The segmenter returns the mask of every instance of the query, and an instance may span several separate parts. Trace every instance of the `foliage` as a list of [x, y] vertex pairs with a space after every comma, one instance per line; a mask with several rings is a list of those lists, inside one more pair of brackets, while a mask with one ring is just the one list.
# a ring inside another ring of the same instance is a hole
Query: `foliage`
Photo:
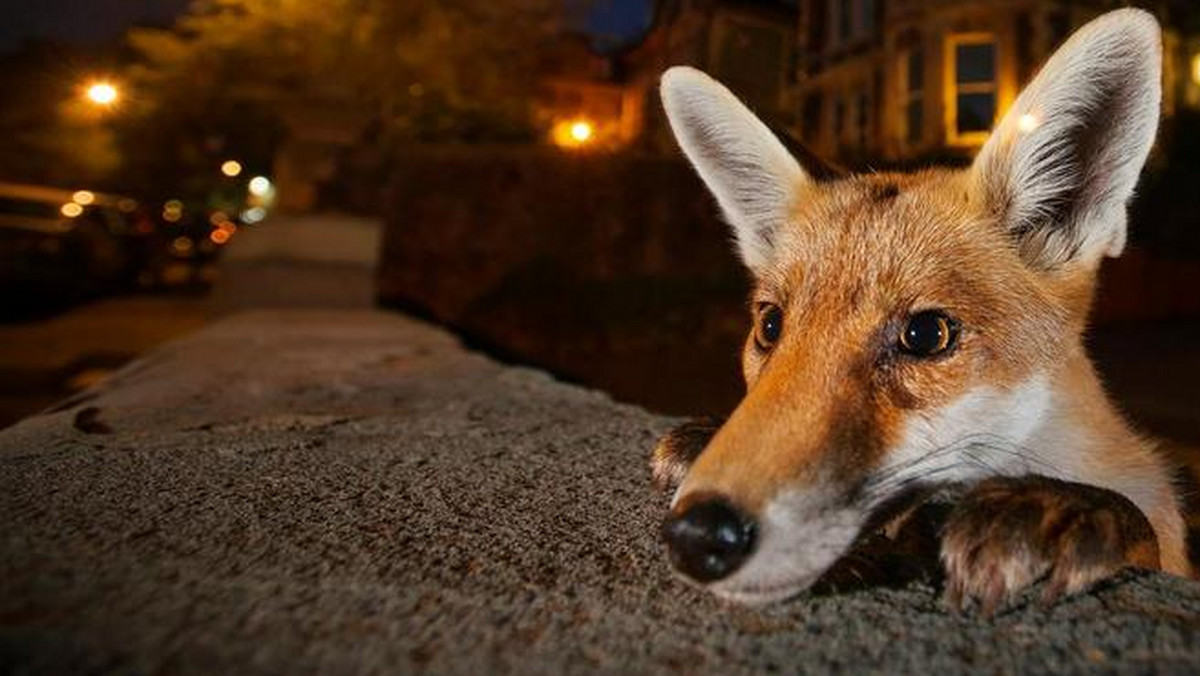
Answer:
[[483, 134], [494, 134], [524, 120], [524, 102], [532, 81], [527, 75], [539, 43], [549, 36], [556, 19], [553, 0], [403, 0], [200, 0], [172, 30], [136, 30], [129, 39], [145, 63], [132, 74], [141, 88], [153, 93], [159, 111], [186, 100], [206, 109], [215, 101], [225, 105], [248, 105], [282, 118], [298, 110], [333, 110], [376, 123], [387, 136], [454, 138], [476, 130], [478, 120], [490, 120]]
[[43, 43], [30, 43], [22, 51], [0, 58], [0, 90], [5, 91], [5, 103], [0, 108], [0, 180], [55, 185], [101, 187], [105, 178], [112, 175], [121, 165], [115, 137], [103, 113], [81, 101], [75, 63], [104, 61], [103, 55], [81, 52]]

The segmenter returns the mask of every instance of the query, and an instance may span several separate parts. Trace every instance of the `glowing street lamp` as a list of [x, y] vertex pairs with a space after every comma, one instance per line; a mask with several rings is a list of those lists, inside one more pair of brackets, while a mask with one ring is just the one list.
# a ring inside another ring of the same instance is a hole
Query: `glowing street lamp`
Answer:
[[96, 105], [104, 107], [110, 107], [116, 103], [119, 97], [119, 93], [116, 87], [111, 83], [104, 81], [96, 81], [86, 87], [85, 94], [87, 100]]
[[593, 134], [593, 129], [591, 124], [585, 121], [577, 121], [571, 125], [570, 132], [571, 137], [576, 141], [581, 144], [588, 142], [591, 138]]
[[553, 127], [552, 138], [555, 144], [564, 148], [580, 148], [588, 145], [595, 141], [596, 131], [594, 124], [590, 121], [585, 119], [574, 119], [560, 122]]

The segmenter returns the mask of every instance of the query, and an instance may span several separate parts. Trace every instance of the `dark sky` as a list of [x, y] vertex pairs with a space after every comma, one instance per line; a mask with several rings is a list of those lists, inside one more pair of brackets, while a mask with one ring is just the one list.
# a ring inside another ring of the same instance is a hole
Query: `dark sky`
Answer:
[[589, 0], [582, 21], [583, 28], [594, 35], [596, 45], [601, 48], [618, 48], [630, 40], [636, 38], [648, 28], [653, 18], [654, 4], [653, 0]]
[[[0, 51], [12, 49], [28, 38], [46, 38], [77, 43], [99, 43], [115, 37], [133, 23], [167, 23], [186, 8], [190, 0], [3, 0], [7, 6], [0, 14]], [[647, 27], [652, 14], [653, 0], [584, 0], [588, 6], [584, 11], [584, 27], [597, 35], [599, 41], [622, 39], [637, 35]]]
[[10, 50], [29, 38], [43, 38], [87, 44], [101, 42], [115, 37], [133, 23], [167, 23], [189, 4], [189, 0], [4, 0], [5, 7], [0, 13], [0, 50]]

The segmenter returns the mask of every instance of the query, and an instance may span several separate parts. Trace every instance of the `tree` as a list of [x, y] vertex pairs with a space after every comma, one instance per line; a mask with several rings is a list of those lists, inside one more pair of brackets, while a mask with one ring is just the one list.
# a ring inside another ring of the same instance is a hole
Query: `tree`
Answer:
[[[198, 0], [170, 29], [135, 29], [127, 38], [138, 59], [127, 75], [139, 108], [123, 117], [123, 139], [132, 161], [127, 176], [158, 187], [154, 192], [183, 188], [193, 194], [211, 192], [220, 160], [236, 155], [249, 169], [265, 172], [281, 166], [273, 161], [283, 148], [287, 166], [321, 165], [337, 147], [345, 147], [356, 139], [384, 148], [411, 141], [491, 140], [532, 135], [528, 106], [538, 80], [531, 76], [543, 43], [556, 36], [559, 0]], [[325, 139], [327, 145], [315, 155], [305, 141]]]
[[81, 95], [78, 73], [84, 63], [96, 64], [110, 61], [107, 54], [47, 43], [29, 43], [21, 50], [0, 59], [0, 91], [5, 91], [5, 103], [0, 109], [0, 180], [98, 188], [108, 187], [105, 182], [121, 165], [109, 117], [86, 102]]
[[181, 100], [196, 102], [202, 109], [217, 101], [225, 105], [249, 105], [279, 117], [302, 106], [328, 104], [367, 115], [390, 137], [455, 138], [467, 133], [499, 136], [525, 124], [525, 106], [535, 81], [529, 77], [539, 46], [553, 34], [557, 17], [555, 0], [403, 0], [202, 0], [172, 30], [137, 30], [129, 37], [144, 63], [133, 72], [134, 80], [152, 94], [159, 112]]

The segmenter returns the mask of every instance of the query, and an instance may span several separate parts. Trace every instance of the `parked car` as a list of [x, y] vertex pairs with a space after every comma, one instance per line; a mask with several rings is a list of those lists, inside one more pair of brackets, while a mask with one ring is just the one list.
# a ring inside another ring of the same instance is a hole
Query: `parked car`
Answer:
[[136, 283], [139, 272], [152, 248], [153, 224], [139, 214], [138, 203], [129, 197], [0, 182], [0, 282], [5, 290], [0, 315], [24, 314], [41, 309], [49, 309], [92, 297]]

